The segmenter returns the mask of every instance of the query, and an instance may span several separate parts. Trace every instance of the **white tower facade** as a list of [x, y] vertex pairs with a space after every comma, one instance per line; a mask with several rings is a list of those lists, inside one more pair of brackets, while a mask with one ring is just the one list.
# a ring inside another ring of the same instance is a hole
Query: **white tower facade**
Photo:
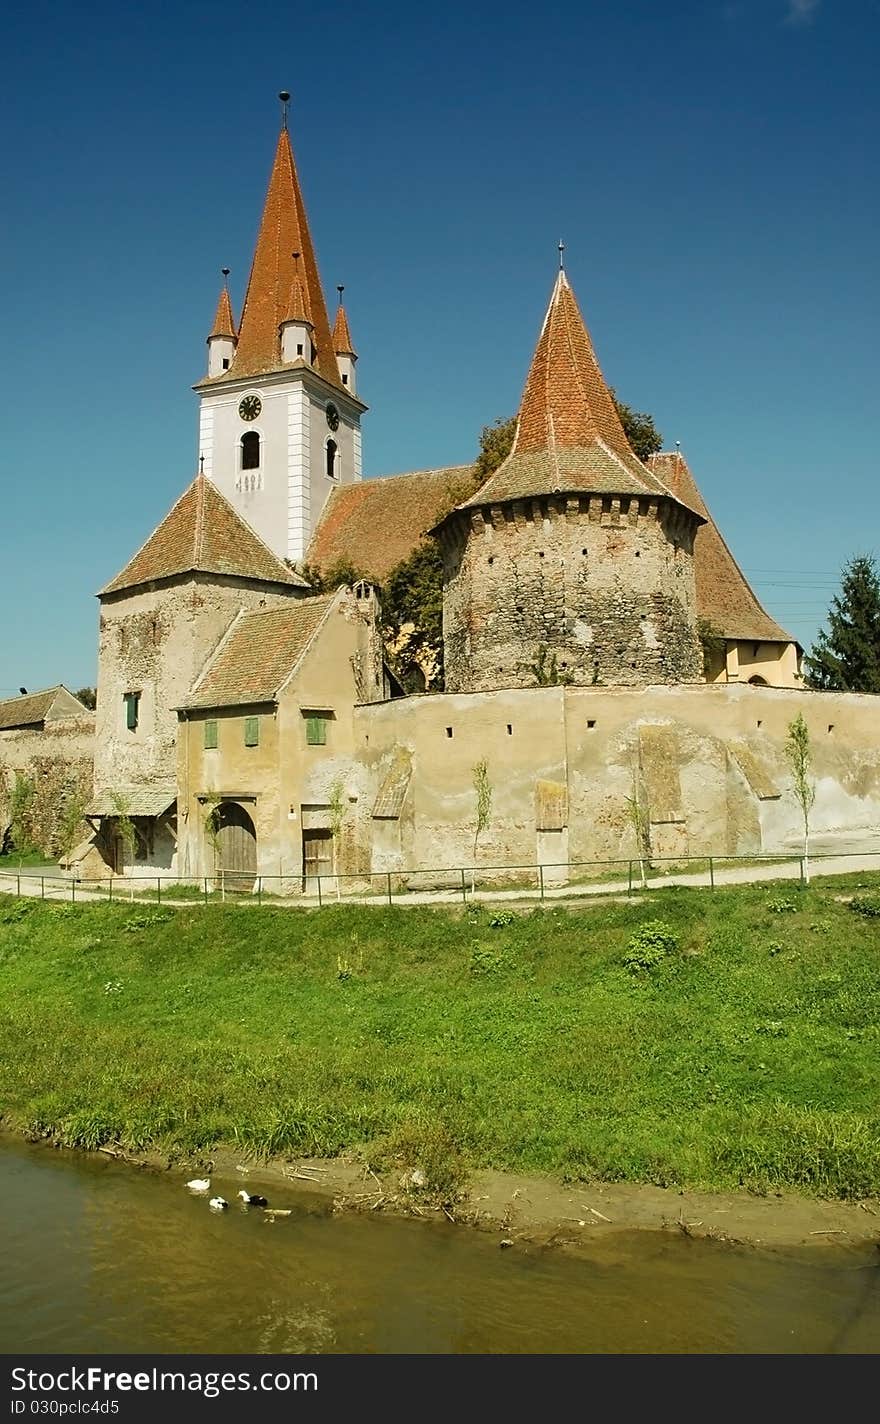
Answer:
[[280, 134], [240, 323], [236, 331], [225, 287], [208, 345], [208, 375], [194, 387], [200, 399], [199, 452], [204, 473], [277, 555], [295, 562], [303, 560], [311, 534], [334, 485], [362, 479], [360, 418], [366, 407], [353, 390], [353, 360], [347, 359], [344, 380], [330, 327], [286, 125]]

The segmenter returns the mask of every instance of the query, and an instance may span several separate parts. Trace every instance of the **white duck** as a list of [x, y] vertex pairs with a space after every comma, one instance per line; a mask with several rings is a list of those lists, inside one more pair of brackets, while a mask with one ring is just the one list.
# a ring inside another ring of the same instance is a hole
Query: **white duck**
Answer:
[[201, 1179], [195, 1178], [186, 1182], [186, 1187], [192, 1194], [205, 1194], [210, 1190], [211, 1184], [211, 1179]]
[[223, 1198], [219, 1196], [211, 1198], [208, 1204], [213, 1211], [221, 1212], [228, 1209], [228, 1202]]

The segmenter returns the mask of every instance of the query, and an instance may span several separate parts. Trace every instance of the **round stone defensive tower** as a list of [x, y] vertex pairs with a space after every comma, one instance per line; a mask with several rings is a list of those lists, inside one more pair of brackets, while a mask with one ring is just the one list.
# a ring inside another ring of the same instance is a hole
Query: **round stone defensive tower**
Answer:
[[482, 691], [501, 686], [528, 686], [550, 681], [632, 685], [700, 680], [702, 664], [695, 612], [694, 537], [704, 518], [677, 498], [632, 452], [597, 362], [586, 329], [564, 272], [559, 273], [527, 382], [511, 453], [485, 484], [435, 528], [444, 560], [444, 642], [447, 691]]

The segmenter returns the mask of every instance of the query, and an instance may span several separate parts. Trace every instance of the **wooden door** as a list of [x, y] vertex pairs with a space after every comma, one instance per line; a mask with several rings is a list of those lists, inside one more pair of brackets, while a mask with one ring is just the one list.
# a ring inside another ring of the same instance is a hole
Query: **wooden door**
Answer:
[[303, 890], [307, 893], [317, 893], [317, 876], [328, 877], [333, 876], [333, 838], [330, 829], [303, 829]]
[[227, 887], [245, 890], [252, 889], [257, 871], [257, 858], [256, 835], [252, 819], [246, 810], [236, 802], [224, 802], [217, 808], [218, 828], [218, 868]]

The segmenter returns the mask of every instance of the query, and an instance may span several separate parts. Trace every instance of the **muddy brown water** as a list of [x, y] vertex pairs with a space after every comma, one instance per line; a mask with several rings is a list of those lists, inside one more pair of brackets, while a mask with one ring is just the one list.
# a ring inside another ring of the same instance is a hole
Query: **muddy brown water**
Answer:
[[[330, 1214], [327, 1202], [278, 1187], [272, 1203], [293, 1213], [271, 1225], [260, 1211], [233, 1206], [219, 1217], [183, 1189], [182, 1178], [134, 1170], [119, 1163], [6, 1141], [0, 1148], [0, 1352], [462, 1353], [467, 1352], [878, 1352], [880, 1346], [880, 1253], [868, 1249], [771, 1253], [668, 1233], [634, 1232], [605, 1238], [578, 1255], [519, 1244], [501, 1251], [497, 1235], [461, 1226], [391, 1217]], [[232, 1203], [242, 1181], [215, 1179], [213, 1185]]]

